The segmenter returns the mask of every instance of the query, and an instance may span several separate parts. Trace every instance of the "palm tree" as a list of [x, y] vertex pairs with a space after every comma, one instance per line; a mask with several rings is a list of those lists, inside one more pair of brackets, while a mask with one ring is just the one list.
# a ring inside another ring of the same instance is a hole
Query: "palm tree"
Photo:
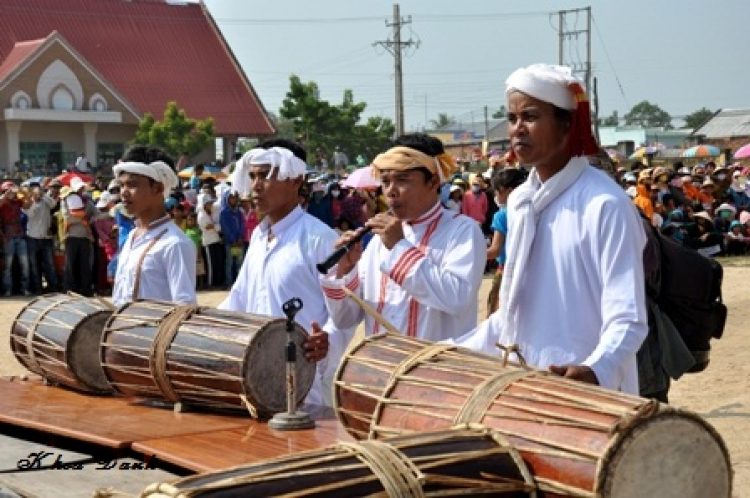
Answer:
[[454, 117], [450, 116], [446, 113], [439, 113], [437, 119], [430, 120], [431, 126], [432, 124], [433, 129], [439, 129], [446, 128], [450, 126], [455, 124], [456, 122]]

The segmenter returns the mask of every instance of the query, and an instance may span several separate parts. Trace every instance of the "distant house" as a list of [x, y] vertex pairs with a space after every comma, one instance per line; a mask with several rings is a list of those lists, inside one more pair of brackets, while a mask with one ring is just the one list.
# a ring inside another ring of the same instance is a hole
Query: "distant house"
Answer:
[[716, 146], [724, 150], [726, 155], [729, 156], [740, 147], [750, 143], [750, 108], [739, 108], [737, 109], [726, 109], [720, 110], [701, 127], [695, 130], [691, 138], [697, 143], [704, 143]]
[[[440, 139], [444, 144], [447, 153], [463, 161], [470, 162], [476, 161], [482, 153], [482, 147], [485, 140], [485, 122], [479, 122], [462, 124], [458, 125], [454, 124], [444, 128], [426, 131], [426, 133]], [[492, 149], [507, 150], [509, 146], [508, 122], [505, 118], [489, 120], [487, 124], [488, 132], [488, 151]]]
[[[224, 157], [232, 157], [229, 148], [241, 136], [257, 137], [271, 135], [275, 130], [261, 102], [208, 11], [203, 3], [171, 2], [164, 0], [1, 0], [0, 5], [0, 105], [0, 168], [11, 166], [19, 161], [35, 164], [71, 164], [82, 151], [92, 164], [111, 164], [121, 156], [143, 115], [148, 112], [160, 120], [169, 101], [174, 101], [193, 119], [214, 118], [216, 136], [224, 138]], [[203, 154], [212, 159], [216, 150], [212, 147]]]
[[686, 139], [690, 138], [692, 130], [676, 129], [667, 130], [662, 127], [652, 127], [648, 128], [632, 125], [619, 126], [599, 127], [599, 133], [600, 143], [603, 148], [612, 148], [617, 150], [627, 157], [642, 145], [661, 144], [668, 149], [679, 149], [684, 147]]

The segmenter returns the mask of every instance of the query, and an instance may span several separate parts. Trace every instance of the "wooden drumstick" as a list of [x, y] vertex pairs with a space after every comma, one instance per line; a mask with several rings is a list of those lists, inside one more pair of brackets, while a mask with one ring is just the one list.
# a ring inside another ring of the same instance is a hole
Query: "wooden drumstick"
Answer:
[[401, 334], [391, 323], [369, 305], [354, 292], [345, 286], [344, 285], [343, 290], [345, 294], [356, 302], [364, 311], [389, 332], [396, 334]]

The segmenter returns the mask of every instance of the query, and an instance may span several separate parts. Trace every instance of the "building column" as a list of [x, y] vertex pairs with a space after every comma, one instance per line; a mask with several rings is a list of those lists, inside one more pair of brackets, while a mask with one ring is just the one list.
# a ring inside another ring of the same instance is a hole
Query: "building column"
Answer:
[[222, 137], [222, 147], [224, 160], [224, 164], [227, 165], [234, 161], [234, 155], [237, 141], [238, 137], [234, 135], [228, 135]]
[[84, 140], [84, 153], [89, 162], [96, 168], [98, 167], [97, 146], [96, 135], [98, 128], [98, 123], [83, 122]]
[[6, 129], [7, 151], [6, 164], [8, 173], [12, 173], [16, 171], [15, 163], [20, 160], [20, 132], [22, 125], [22, 121], [5, 121]]

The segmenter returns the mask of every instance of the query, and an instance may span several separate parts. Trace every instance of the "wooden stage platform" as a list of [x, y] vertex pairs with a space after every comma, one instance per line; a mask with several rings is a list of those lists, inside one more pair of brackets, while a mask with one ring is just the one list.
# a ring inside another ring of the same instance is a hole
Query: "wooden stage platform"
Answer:
[[251, 419], [248, 414], [222, 414], [198, 412], [176, 412], [170, 408], [155, 407], [141, 399], [110, 396], [87, 395], [63, 388], [45, 385], [41, 379], [34, 377], [26, 380], [18, 378], [0, 378], [0, 422], [11, 427], [19, 427], [117, 450], [130, 450], [146, 460], [152, 458], [194, 472], [217, 470], [302, 451], [316, 449], [333, 444], [340, 440], [350, 441], [351, 437], [342, 428], [332, 410], [319, 407], [305, 407], [317, 423], [314, 429], [295, 431], [277, 431], [269, 428], [267, 423]]

